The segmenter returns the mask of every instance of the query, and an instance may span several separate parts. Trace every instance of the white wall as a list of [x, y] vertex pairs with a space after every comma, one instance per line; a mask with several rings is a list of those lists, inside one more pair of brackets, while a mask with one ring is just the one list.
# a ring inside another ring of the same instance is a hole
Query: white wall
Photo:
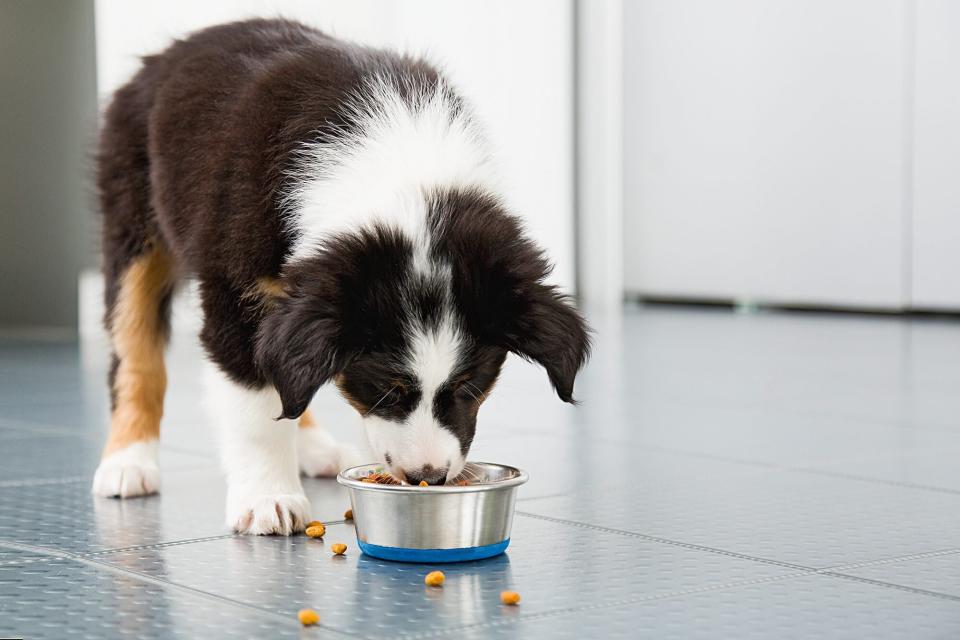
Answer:
[[900, 0], [641, 0], [625, 4], [625, 128], [626, 284], [628, 291], [659, 295], [754, 299], [759, 301], [899, 308], [905, 302], [903, 213], [904, 205], [904, 1]]
[[137, 69], [137, 56], [161, 50], [172, 38], [215, 23], [256, 16], [284, 16], [366, 43], [427, 53], [447, 68], [454, 82], [473, 103], [494, 145], [506, 188], [507, 202], [525, 219], [532, 236], [540, 241], [557, 264], [554, 280], [569, 288], [574, 282], [572, 157], [573, 143], [572, 6], [570, 0], [497, 0], [484, 2], [439, 0], [168, 0], [161, 2], [120, 0], [97, 0], [97, 49], [101, 100], [105, 99]]
[[953, 0], [924, 0], [918, 4], [916, 52], [914, 184], [912, 298], [916, 307], [960, 309], [960, 3]]

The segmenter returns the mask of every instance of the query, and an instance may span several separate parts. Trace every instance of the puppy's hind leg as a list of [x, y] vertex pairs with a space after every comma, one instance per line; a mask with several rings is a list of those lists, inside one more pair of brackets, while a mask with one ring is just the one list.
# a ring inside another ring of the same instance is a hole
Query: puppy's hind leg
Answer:
[[352, 445], [339, 443], [325, 430], [318, 425], [309, 410], [300, 417], [297, 438], [297, 445], [300, 469], [304, 475], [311, 477], [330, 476], [336, 476], [340, 471], [364, 463], [363, 458], [359, 450]]
[[101, 461], [93, 480], [93, 494], [108, 497], [131, 497], [156, 493], [159, 489], [160, 480], [157, 462], [157, 448], [166, 382], [166, 376], [163, 353], [169, 331], [169, 305], [174, 283], [172, 259], [161, 245], [146, 245], [141, 253], [130, 260], [115, 281], [109, 281], [111, 273], [108, 269], [107, 296], [107, 324], [113, 349], [112, 362], [109, 377], [111, 400], [111, 417], [110, 432]]

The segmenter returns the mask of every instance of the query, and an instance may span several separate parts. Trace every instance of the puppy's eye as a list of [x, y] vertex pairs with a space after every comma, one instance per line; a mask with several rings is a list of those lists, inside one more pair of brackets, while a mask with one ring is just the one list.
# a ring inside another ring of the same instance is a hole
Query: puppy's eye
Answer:
[[408, 388], [404, 385], [400, 384], [394, 384], [383, 396], [380, 406], [390, 406], [401, 402], [409, 392]]

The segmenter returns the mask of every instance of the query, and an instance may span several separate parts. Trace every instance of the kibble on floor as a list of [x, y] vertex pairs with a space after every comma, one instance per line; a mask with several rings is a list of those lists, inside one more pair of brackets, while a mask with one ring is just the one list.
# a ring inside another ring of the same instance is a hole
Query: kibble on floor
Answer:
[[[225, 488], [214, 446], [215, 433], [203, 416], [202, 350], [176, 327], [167, 360], [169, 386], [160, 446], [162, 495], [125, 501], [93, 498], [89, 487], [101, 450], [109, 412], [107, 347], [93, 337], [82, 343], [0, 338], [0, 638], [277, 638], [454, 637], [466, 640], [600, 638], [960, 638], [960, 325], [956, 321], [778, 313], [746, 314], [658, 307], [629, 311], [621, 327], [597, 322], [595, 357], [576, 383], [577, 408], [558, 400], [542, 370], [511, 357], [496, 387], [480, 409], [471, 459], [513, 464], [531, 473], [518, 495], [509, 552], [482, 562], [430, 565], [385, 562], [365, 556], [354, 545], [357, 529], [345, 512], [349, 494], [331, 478], [302, 479], [323, 538], [234, 535], [223, 527]], [[354, 410], [328, 384], [312, 404], [316, 421], [339, 439], [360, 441]], [[297, 613], [311, 608], [321, 620], [315, 628], [303, 628]], [[446, 575], [442, 588], [426, 586], [426, 574], [439, 569]], [[518, 606], [504, 605], [502, 592], [523, 595]], [[345, 555], [333, 557], [335, 543], [349, 545]]]
[[442, 586], [445, 581], [445, 574], [440, 571], [432, 571], [424, 577], [424, 581], [427, 586], [438, 587]]

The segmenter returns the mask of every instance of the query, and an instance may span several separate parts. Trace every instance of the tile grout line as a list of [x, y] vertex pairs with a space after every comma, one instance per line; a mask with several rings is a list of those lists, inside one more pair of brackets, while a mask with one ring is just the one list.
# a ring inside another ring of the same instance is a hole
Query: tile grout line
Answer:
[[629, 446], [635, 446], [642, 449], [691, 458], [704, 459], [741, 464], [771, 471], [792, 472], [829, 477], [834, 477], [890, 486], [955, 495], [960, 495], [960, 489], [897, 481], [874, 477], [820, 469], [808, 464], [787, 465], [759, 460], [738, 458], [734, 457], [644, 443], [631, 443], [610, 439], [597, 438], [597, 441], [612, 445]]
[[517, 511], [517, 515], [632, 537], [652, 542], [685, 548], [787, 568], [795, 569], [804, 574], [858, 580], [881, 586], [913, 592], [918, 594], [960, 601], [960, 596], [925, 590], [889, 582], [859, 577], [843, 573], [843, 571], [950, 555], [960, 553], [960, 548], [953, 548], [848, 564], [835, 565], [819, 568], [752, 556], [746, 554], [634, 532], [621, 530], [526, 512]]
[[91, 480], [91, 477], [78, 475], [74, 476], [67, 476], [59, 478], [44, 478], [0, 481], [0, 489], [7, 488], [12, 488], [36, 486], [44, 486], [62, 484], [68, 484]]
[[[837, 412], [818, 410], [807, 410], [792, 406], [776, 409], [796, 417], [814, 420], [831, 419], [871, 426], [879, 425], [895, 431], [914, 430], [957, 434], [956, 429], [948, 426], [944, 426], [925, 421], [907, 425], [901, 420], [841, 411]], [[708, 410], [721, 411], [747, 412], [762, 415], [771, 413], [771, 409], [763, 405], [748, 405], [744, 407], [735, 407], [727, 405], [711, 403], [707, 408]], [[702, 405], [693, 404], [671, 400], [667, 400], [670, 406], [677, 409], [692, 409], [703, 408]]]
[[[168, 541], [148, 544], [75, 553], [49, 547], [26, 545], [12, 541], [0, 539], [0, 547], [15, 548], [19, 545], [32, 548], [22, 550], [31, 550], [35, 553], [42, 553], [34, 550], [39, 549], [47, 550], [52, 557], [59, 557], [57, 553], [65, 553], [73, 557], [93, 558], [113, 554], [127, 553], [136, 551], [158, 549], [197, 543], [235, 538], [242, 539], [246, 536], [234, 533], [228, 533], [217, 535]], [[347, 524], [345, 519], [325, 521], [325, 525]], [[0, 566], [20, 563], [21, 559], [12, 561], [0, 561]]]
[[[601, 437], [594, 441], [609, 445], [634, 447], [642, 450], [695, 459], [703, 459], [738, 464], [755, 468], [757, 473], [768, 472], [791, 472], [828, 477], [833, 477], [884, 485], [960, 496], [960, 489], [897, 481], [874, 477], [819, 469], [809, 464], [782, 464], [760, 460], [734, 457], [642, 442], [629, 442], [621, 440]], [[539, 431], [528, 429], [523, 433], [540, 435]]]
[[81, 557], [90, 557], [145, 550], [158, 549], [217, 540], [228, 539], [237, 537], [237, 534], [231, 533], [225, 534], [180, 540], [169, 541], [142, 545], [137, 545], [126, 547], [106, 549], [75, 554]]
[[0, 568], [8, 566], [13, 566], [37, 563], [38, 562], [44, 562], [56, 559], [55, 557], [47, 556], [39, 556], [37, 557], [31, 557], [12, 560], [0, 561]]
[[[23, 437], [74, 437], [94, 441], [99, 441], [106, 437], [106, 432], [101, 433], [84, 429], [79, 429], [47, 423], [30, 423], [17, 419], [0, 417], [0, 432], [7, 429]], [[217, 456], [161, 442], [161, 450], [201, 458], [205, 460], [216, 462]], [[0, 439], [4, 439], [1, 432]]]
[[706, 552], [718, 555], [722, 555], [790, 569], [812, 572], [817, 568], [780, 561], [757, 557], [721, 549], [635, 532], [622, 530], [548, 516], [521, 511], [516, 511], [517, 515], [568, 525], [616, 534], [668, 545]]
[[826, 571], [819, 571], [817, 575], [823, 575], [829, 577], [850, 581], [853, 581], [876, 586], [890, 588], [915, 594], [924, 596], [937, 598], [957, 603], [960, 603], [960, 596], [903, 585], [896, 583], [877, 580], [838, 572]]
[[832, 477], [883, 485], [892, 486], [909, 489], [953, 495], [960, 495], [960, 490], [937, 486], [903, 482], [853, 474], [851, 474], [807, 467], [788, 467], [788, 471], [826, 477]]
[[[249, 536], [234, 533], [223, 534], [204, 537], [170, 541], [126, 547], [114, 548], [76, 554], [81, 557], [85, 557], [102, 556], [112, 554], [126, 553], [135, 551], [155, 549], [212, 541], [228, 539], [243, 539]], [[342, 524], [346, 524], [347, 520], [331, 520], [324, 523], [327, 526]]]
[[602, 438], [597, 440], [612, 445], [621, 445], [637, 446], [644, 449], [690, 458], [706, 459], [739, 464], [765, 469], [771, 471], [792, 472], [829, 477], [835, 477], [865, 482], [933, 492], [960, 495], [960, 490], [937, 486], [888, 480], [882, 478], [837, 472], [817, 468], [810, 465], [787, 465], [751, 459], [745, 459], [732, 457], [652, 444], [636, 443], [628, 443]]
[[828, 572], [833, 571], [842, 571], [897, 563], [956, 554], [960, 552], [960, 548], [952, 548], [942, 550], [904, 555], [857, 563], [838, 565], [833, 565], [821, 568], [820, 571]]
[[758, 557], [731, 551], [630, 531], [596, 525], [517, 510], [517, 514], [526, 517], [601, 531], [623, 536], [632, 537], [672, 546], [677, 546], [722, 555], [730, 556], [757, 562], [812, 572], [822, 572], [841, 571], [943, 556], [951, 555], [960, 553], [960, 548], [950, 548], [933, 551], [914, 553], [859, 562], [834, 565], [828, 565], [824, 567], [813, 567]]
[[[58, 478], [41, 478], [14, 480], [0, 480], [0, 489], [77, 483], [84, 482], [92, 482], [93, 473], [86, 475], [80, 475], [66, 476]], [[199, 460], [194, 463], [188, 463], [189, 466], [179, 464], [172, 468], [163, 468], [163, 474], [176, 474], [210, 470], [212, 467], [201, 465]], [[203, 458], [203, 460], [213, 463], [212, 459]]]

